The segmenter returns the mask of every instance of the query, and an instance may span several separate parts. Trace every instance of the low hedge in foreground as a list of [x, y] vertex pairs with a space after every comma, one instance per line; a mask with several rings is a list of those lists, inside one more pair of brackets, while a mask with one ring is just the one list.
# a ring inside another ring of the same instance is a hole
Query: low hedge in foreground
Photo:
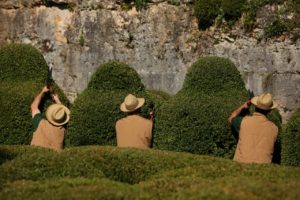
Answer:
[[58, 153], [51, 150], [29, 146], [0, 146], [0, 196], [5, 199], [31, 199], [35, 197], [45, 199], [54, 194], [57, 199], [76, 198], [93, 199], [97, 198], [106, 199], [231, 199], [297, 199], [300, 194], [299, 188], [300, 168], [294, 167], [286, 167], [275, 165], [242, 164], [226, 159], [182, 153], [153, 150], [144, 150], [97, 146], [70, 148]]

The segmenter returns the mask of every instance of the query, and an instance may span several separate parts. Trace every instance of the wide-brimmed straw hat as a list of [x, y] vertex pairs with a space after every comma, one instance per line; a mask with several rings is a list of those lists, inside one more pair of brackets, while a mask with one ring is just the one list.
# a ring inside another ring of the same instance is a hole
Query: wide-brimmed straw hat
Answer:
[[120, 109], [121, 111], [126, 112], [132, 112], [143, 106], [145, 102], [145, 99], [143, 98], [138, 98], [131, 94], [128, 94], [125, 98], [123, 103], [121, 104]]
[[65, 124], [69, 121], [70, 117], [70, 110], [65, 106], [61, 104], [53, 104], [49, 106], [46, 111], [46, 119], [52, 124], [56, 126], [61, 126]]
[[272, 95], [269, 93], [266, 93], [262, 94], [258, 96], [256, 96], [251, 99], [251, 103], [255, 105], [255, 107], [259, 108], [263, 110], [270, 110], [275, 108], [279, 105], [272, 99]]

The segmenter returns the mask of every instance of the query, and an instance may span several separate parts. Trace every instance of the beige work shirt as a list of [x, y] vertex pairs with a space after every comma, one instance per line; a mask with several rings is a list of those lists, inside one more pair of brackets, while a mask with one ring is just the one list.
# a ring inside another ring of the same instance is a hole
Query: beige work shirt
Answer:
[[272, 161], [274, 146], [278, 133], [278, 129], [276, 125], [272, 122], [267, 119], [265, 115], [255, 112], [252, 116], [248, 116], [243, 118], [240, 129], [239, 138], [236, 151], [235, 150], [234, 160], [241, 162], [248, 163], [271, 163]]
[[54, 149], [55, 150], [62, 150], [63, 148], [63, 143], [65, 131], [65, 128], [62, 126], [55, 126], [48, 122], [47, 120], [43, 119], [39, 122], [39, 124], [37, 130], [34, 132], [33, 137], [31, 143], [31, 145], [37, 146]]
[[117, 121], [116, 125], [116, 129], [117, 143], [118, 147], [126, 147], [145, 148], [149, 148], [151, 144], [153, 122], [138, 115], [130, 115]]

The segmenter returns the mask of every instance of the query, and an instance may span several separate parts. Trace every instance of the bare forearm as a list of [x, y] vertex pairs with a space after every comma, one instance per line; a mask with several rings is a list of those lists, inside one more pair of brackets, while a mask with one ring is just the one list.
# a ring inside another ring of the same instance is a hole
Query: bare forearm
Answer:
[[244, 103], [239, 107], [231, 113], [230, 117], [228, 118], [228, 122], [231, 123], [233, 118], [234, 118], [240, 114], [242, 110], [248, 108], [247, 102]]
[[33, 109], [37, 109], [44, 95], [43, 91], [42, 93], [41, 91], [35, 98], [31, 105], [32, 110]]

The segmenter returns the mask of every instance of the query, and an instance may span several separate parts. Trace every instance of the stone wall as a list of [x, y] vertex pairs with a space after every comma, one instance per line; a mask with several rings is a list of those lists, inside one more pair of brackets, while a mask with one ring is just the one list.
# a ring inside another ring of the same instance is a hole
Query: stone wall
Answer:
[[173, 95], [181, 88], [187, 68], [202, 55], [216, 55], [230, 58], [237, 66], [248, 88], [252, 90], [257, 94], [266, 91], [273, 93], [275, 98], [279, 102], [284, 119], [288, 119], [292, 111], [300, 105], [300, 61], [299, 41], [292, 41], [287, 37], [258, 42], [257, 38], [261, 35], [262, 30], [258, 28], [251, 34], [246, 34], [239, 28], [226, 32], [213, 28], [206, 31], [199, 31], [197, 21], [193, 14], [193, 10], [189, 1], [181, 1], [180, 5], [174, 6], [165, 1], [152, 1], [145, 9], [138, 11], [134, 8], [126, 9], [120, 3], [110, 0], [55, 0], [50, 4], [45, 4], [46, 0], [0, 0], [0, 46], [13, 42], [29, 43], [40, 50], [49, 64], [53, 62], [53, 77], [72, 102], [80, 92], [85, 89], [93, 73], [99, 65], [109, 60], [118, 60], [126, 63], [134, 67], [140, 75], [144, 84], [148, 87], [165, 91]]

